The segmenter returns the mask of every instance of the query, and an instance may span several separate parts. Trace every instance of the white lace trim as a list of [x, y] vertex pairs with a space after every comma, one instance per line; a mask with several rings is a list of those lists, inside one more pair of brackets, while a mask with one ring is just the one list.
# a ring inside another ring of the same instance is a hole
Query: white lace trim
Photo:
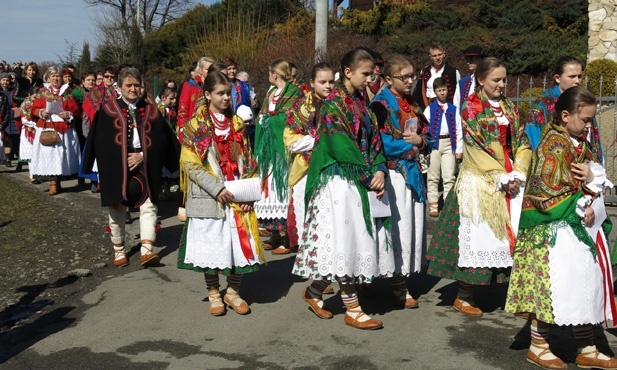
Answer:
[[496, 183], [495, 190], [499, 191], [502, 190], [503, 185], [505, 185], [512, 181], [516, 179], [520, 180], [521, 184], [520, 186], [522, 187], [525, 185], [526, 177], [525, 175], [517, 171], [513, 171], [509, 173], [504, 173], [499, 176]]
[[338, 177], [333, 177], [310, 202], [307, 214], [313, 216], [303, 236], [293, 270], [294, 274], [312, 279], [328, 279], [341, 278], [358, 282], [369, 282], [376, 277], [391, 277], [394, 273], [394, 255], [390, 240], [390, 234], [377, 219], [373, 224], [374, 240], [366, 230], [360, 197], [354, 185]]
[[78, 173], [79, 165], [81, 160], [78, 140], [73, 128], [69, 128], [64, 134], [60, 134], [61, 141], [53, 146], [44, 146], [39, 143], [42, 128], [37, 127], [35, 137], [33, 143], [31, 162], [29, 166], [31, 175], [55, 176], [58, 175], [72, 175]]
[[496, 238], [486, 222], [474, 223], [470, 219], [461, 215], [460, 217], [459, 240], [459, 258], [458, 267], [481, 268], [506, 268], [512, 266], [512, 258], [510, 254], [510, 248], [508, 240], [500, 240]]
[[594, 175], [594, 179], [590, 182], [586, 184], [587, 188], [595, 193], [602, 191], [605, 189], [614, 187], [614, 185], [607, 177], [605, 168], [599, 164], [595, 162], [588, 162], [590, 169]]
[[275, 189], [275, 183], [272, 176], [268, 176], [268, 197], [265, 197], [265, 193], [262, 193], [262, 199], [254, 204], [254, 208], [258, 218], [263, 219], [273, 219], [280, 218], [287, 219], [289, 200], [288, 198], [282, 199], [279, 198]]
[[215, 268], [222, 269], [236, 267], [244, 267], [264, 263], [259, 258], [257, 254], [255, 242], [252, 235], [249, 234], [249, 240], [253, 254], [253, 258], [249, 260], [245, 257], [240, 245], [240, 241], [235, 223], [235, 219], [230, 208], [226, 207], [226, 217], [221, 219], [205, 218], [189, 218], [189, 222], [187, 232], [186, 251], [184, 263], [189, 263], [202, 268]]

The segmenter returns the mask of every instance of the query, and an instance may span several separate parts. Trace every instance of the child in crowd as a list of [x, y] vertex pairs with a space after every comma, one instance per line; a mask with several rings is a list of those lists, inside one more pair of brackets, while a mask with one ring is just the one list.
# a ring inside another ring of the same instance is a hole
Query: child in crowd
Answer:
[[[187, 220], [181, 238], [178, 256], [178, 267], [204, 273], [210, 304], [210, 314], [217, 316], [225, 314], [225, 304], [240, 314], [249, 314], [250, 307], [239, 295], [239, 288], [243, 274], [258, 270], [260, 264], [265, 261], [258, 231], [257, 219], [251, 202], [239, 203], [228, 189], [229, 183], [242, 178], [255, 177], [257, 166], [243, 134], [238, 128], [243, 127], [243, 121], [231, 111], [231, 81], [221, 73], [208, 73], [203, 85], [205, 105], [199, 108], [192, 119], [185, 124], [181, 156], [181, 188], [185, 195]], [[219, 274], [227, 275], [227, 290], [222, 300], [220, 291]]]
[[324, 308], [322, 294], [332, 281], [337, 281], [341, 290], [341, 297], [346, 308], [344, 323], [359, 329], [380, 329], [384, 323], [365, 314], [360, 306], [355, 288], [356, 284], [369, 283], [375, 277], [391, 277], [394, 273], [394, 255], [390, 246], [389, 218], [373, 217], [369, 191], [377, 200], [385, 194], [386, 162], [375, 116], [369, 109], [361, 93], [370, 81], [374, 65], [372, 56], [364, 50], [355, 49], [344, 56], [341, 62], [341, 81], [324, 101], [319, 114], [319, 123], [316, 130], [316, 140], [308, 170], [305, 197], [307, 208], [306, 231], [303, 235], [293, 270], [294, 274], [314, 280], [301, 296], [313, 312], [322, 319], [332, 318], [333, 313]]
[[402, 55], [391, 55], [386, 61], [382, 70], [386, 88], [381, 89], [374, 98], [370, 106], [378, 119], [388, 170], [386, 181], [386, 189], [389, 196], [392, 216], [392, 242], [396, 269], [395, 276], [389, 279], [397, 304], [405, 308], [418, 308], [418, 301], [412, 297], [407, 288], [406, 279], [411, 273], [419, 273], [425, 262], [426, 245], [425, 220], [425, 210], [426, 190], [417, 156], [428, 151], [432, 141], [428, 133], [428, 123], [410, 94], [415, 80], [415, 70], [410, 60]]
[[280, 253], [288, 253], [290, 248], [287, 232], [287, 221], [289, 201], [289, 189], [288, 180], [289, 170], [287, 162], [287, 155], [283, 139], [283, 134], [286, 124], [286, 113], [302, 95], [301, 90], [291, 82], [291, 70], [289, 62], [283, 59], [278, 59], [269, 66], [269, 81], [272, 86], [265, 97], [261, 112], [257, 120], [255, 135], [255, 156], [258, 162], [260, 178], [262, 179], [263, 198], [255, 204], [255, 209], [260, 221], [261, 232], [262, 236], [270, 236], [269, 240], [264, 243], [264, 249], [268, 250], [280, 248]]
[[[319, 111], [323, 100], [331, 93], [334, 86], [334, 69], [327, 63], [323, 62], [315, 65], [312, 69], [310, 83], [313, 90], [307, 93], [295, 102], [293, 108], [287, 111], [287, 120], [284, 132], [284, 140], [285, 146], [292, 156], [292, 160], [289, 178], [289, 185], [292, 189], [291, 199], [287, 222], [287, 229], [291, 249], [297, 248], [304, 229], [305, 204], [304, 199], [306, 184], [306, 176], [315, 138], [317, 123], [315, 119], [315, 113]], [[290, 250], [273, 249], [273, 253], [278, 254], [282, 251]]]
[[[157, 107], [159, 111], [173, 130], [176, 131], [176, 127], [177, 115], [175, 109], [177, 98], [177, 94], [175, 88], [165, 87], [157, 98], [159, 100]], [[163, 168], [163, 177], [162, 194], [158, 199], [165, 200], [171, 199], [171, 183], [178, 178], [178, 172], [171, 173], [165, 168]]]
[[527, 356], [527, 361], [546, 369], [567, 369], [568, 365], [552, 353], [548, 345], [549, 325], [572, 326], [577, 349], [576, 364], [583, 368], [617, 369], [617, 358], [600, 353], [594, 344], [593, 325], [616, 318], [610, 252], [602, 224], [607, 220], [602, 194], [605, 189], [612, 186], [602, 166], [597, 163], [592, 148], [586, 138], [596, 113], [596, 97], [579, 85], [563, 91], [556, 103], [553, 121], [544, 126], [539, 136], [539, 143], [532, 160], [527, 190], [525, 194], [517, 242], [514, 252], [513, 266], [505, 310], [514, 313], [531, 313], [531, 343]]
[[434, 80], [433, 89], [437, 98], [424, 110], [424, 115], [430, 124], [429, 131], [434, 140], [430, 157], [427, 179], [429, 213], [430, 217], [439, 217], [438, 205], [439, 201], [439, 194], [438, 189], [440, 181], [443, 180], [443, 195], [444, 201], [455, 183], [457, 162], [462, 159], [463, 143], [461, 119], [456, 107], [451, 103], [447, 102], [448, 88], [445, 78], [439, 77]]
[[175, 107], [177, 99], [177, 93], [175, 89], [169, 87], [165, 87], [159, 95], [160, 102], [156, 105], [160, 113], [164, 116], [171, 127], [175, 129], [177, 119], [177, 115], [175, 111]]

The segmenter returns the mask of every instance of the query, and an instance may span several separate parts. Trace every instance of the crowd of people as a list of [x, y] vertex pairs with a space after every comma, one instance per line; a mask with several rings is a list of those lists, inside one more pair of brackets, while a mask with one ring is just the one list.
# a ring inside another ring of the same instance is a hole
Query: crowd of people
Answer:
[[[141, 73], [131, 66], [109, 67], [97, 72], [85, 72], [78, 81], [70, 67], [49, 67], [40, 79], [36, 63], [27, 63], [15, 78], [4, 71], [0, 76], [0, 114], [6, 167], [16, 160], [18, 172], [26, 162], [33, 182], [49, 182], [49, 195], [62, 192], [61, 180], [75, 176], [91, 180], [91, 191], [100, 193], [101, 205], [108, 207], [114, 266], [129, 265], [124, 242], [127, 209], [140, 208], [141, 266], [156, 266], [160, 258], [154, 249], [158, 200], [170, 198], [172, 183], [177, 182], [178, 217], [184, 224], [178, 251], [177, 267], [203, 273], [212, 315], [221, 317], [229, 308], [244, 316], [251, 309], [239, 294], [243, 275], [257, 270], [266, 261], [265, 250], [275, 254], [297, 253], [291, 273], [311, 281], [301, 294], [309, 309], [321, 320], [334, 317], [322, 299], [337, 282], [345, 308], [344, 323], [358, 329], [380, 329], [383, 322], [363, 312], [357, 292], [369, 295], [374, 279], [388, 279], [394, 301], [403, 308], [417, 308], [420, 302], [408, 292], [408, 277], [425, 269], [429, 275], [458, 281], [459, 290], [453, 307], [463, 315], [482, 316], [483, 310], [475, 303], [473, 286], [510, 282], [504, 310], [529, 320], [532, 337], [526, 360], [545, 369], [565, 369], [568, 365], [551, 352], [548, 342], [549, 325], [572, 326], [577, 349], [576, 364], [583, 368], [617, 369], [617, 359], [597, 351], [592, 326], [616, 318], [612, 271], [617, 255], [607, 240], [611, 224], [604, 208], [603, 191], [613, 186], [606, 174], [595, 116], [596, 96], [581, 87], [582, 62], [567, 55], [556, 63], [553, 85], [523, 118], [504, 93], [507, 68], [497, 57], [485, 56], [477, 45], [464, 50], [468, 68], [466, 77], [449, 65], [443, 45], [428, 47], [431, 65], [419, 69], [407, 56], [392, 54], [385, 57], [362, 46], [346, 53], [337, 69], [325, 61], [314, 65], [305, 84], [297, 81], [298, 68], [283, 58], [269, 64], [269, 88], [260, 104], [246, 72], [239, 72], [235, 60], [203, 57], [188, 68], [186, 81], [179, 86], [169, 79], [155, 100], [150, 96]], [[426, 216], [439, 218], [430, 246], [426, 237]], [[226, 288], [220, 286], [220, 275], [226, 276]]]

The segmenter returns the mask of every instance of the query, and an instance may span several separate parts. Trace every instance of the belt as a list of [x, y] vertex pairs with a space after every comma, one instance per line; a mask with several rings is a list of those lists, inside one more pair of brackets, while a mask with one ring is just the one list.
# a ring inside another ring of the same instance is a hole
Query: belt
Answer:
[[128, 151], [128, 153], [141, 153], [142, 151], [142, 149], [140, 148], [129, 148]]
[[445, 139], [450, 138], [450, 135], [448, 134], [444, 135], [439, 135], [439, 139]]

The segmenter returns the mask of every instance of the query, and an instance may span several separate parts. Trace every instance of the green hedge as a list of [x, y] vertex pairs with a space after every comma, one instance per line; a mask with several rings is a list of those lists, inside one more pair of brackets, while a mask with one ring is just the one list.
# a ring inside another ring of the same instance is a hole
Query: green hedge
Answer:
[[588, 63], [585, 69], [584, 78], [587, 78], [588, 82], [587, 88], [596, 95], [600, 95], [600, 79], [602, 75], [602, 96], [614, 96], [615, 92], [615, 81], [617, 74], [617, 62], [607, 59], [598, 59]]

